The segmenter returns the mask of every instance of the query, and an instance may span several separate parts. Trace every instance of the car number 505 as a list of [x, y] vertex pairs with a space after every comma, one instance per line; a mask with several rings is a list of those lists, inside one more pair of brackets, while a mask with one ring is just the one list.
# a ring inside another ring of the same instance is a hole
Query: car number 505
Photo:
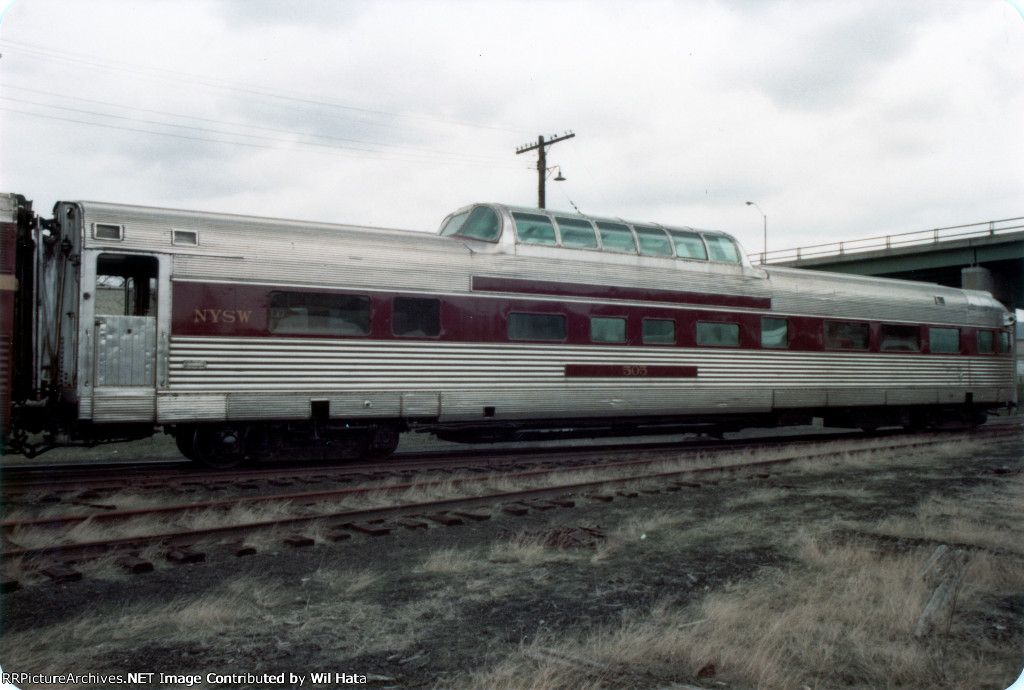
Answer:
[[648, 376], [648, 368], [644, 365], [622, 365], [622, 372], [623, 376], [633, 377], [644, 376]]

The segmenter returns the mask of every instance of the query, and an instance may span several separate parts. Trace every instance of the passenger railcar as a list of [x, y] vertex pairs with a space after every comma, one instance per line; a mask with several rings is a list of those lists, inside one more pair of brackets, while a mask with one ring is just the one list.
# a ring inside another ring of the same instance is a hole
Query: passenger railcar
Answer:
[[870, 428], [885, 425], [930, 426], [978, 422], [988, 409], [1015, 401], [1012, 316], [987, 293], [917, 283], [751, 265], [738, 243], [725, 233], [490, 204], [475, 204], [447, 216], [437, 234], [82, 202], [57, 202], [51, 219], [37, 217], [24, 197], [0, 194], [1, 396], [6, 445], [18, 451], [37, 452], [27, 434], [44, 432], [50, 445], [140, 437], [162, 428], [175, 436], [184, 455], [219, 466], [262, 457], [382, 457], [393, 451], [401, 431], [414, 430], [466, 442], [508, 440], [547, 434], [633, 434], [690, 429], [716, 433], [737, 428], [805, 423], [822, 416], [828, 425]]

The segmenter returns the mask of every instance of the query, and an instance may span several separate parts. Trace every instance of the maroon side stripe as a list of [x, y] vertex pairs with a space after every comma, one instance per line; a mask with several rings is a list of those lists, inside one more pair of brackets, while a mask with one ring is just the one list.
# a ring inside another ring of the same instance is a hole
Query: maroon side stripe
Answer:
[[605, 377], [648, 378], [652, 377], [677, 378], [697, 378], [697, 367], [693, 366], [652, 365], [634, 364], [608, 365], [569, 364], [565, 366], [565, 376], [570, 378], [583, 377]]

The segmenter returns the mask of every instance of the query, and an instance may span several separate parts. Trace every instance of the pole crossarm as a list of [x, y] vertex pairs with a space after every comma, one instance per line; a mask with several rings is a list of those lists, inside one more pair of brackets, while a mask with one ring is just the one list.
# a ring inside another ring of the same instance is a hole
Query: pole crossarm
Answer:
[[549, 146], [562, 141], [575, 137], [575, 133], [567, 132], [566, 134], [547, 140], [542, 135], [538, 137], [538, 141], [537, 143], [525, 145], [516, 149], [516, 155], [547, 146]]

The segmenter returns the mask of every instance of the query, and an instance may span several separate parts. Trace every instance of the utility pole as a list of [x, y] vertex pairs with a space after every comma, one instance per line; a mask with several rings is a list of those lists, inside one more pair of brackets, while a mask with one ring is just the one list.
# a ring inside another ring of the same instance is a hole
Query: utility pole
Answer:
[[574, 137], [576, 135], [570, 131], [561, 136], [553, 135], [553, 139], [545, 140], [544, 136], [540, 135], [536, 144], [524, 145], [516, 150], [516, 155], [533, 150], [538, 150], [538, 161], [537, 165], [538, 177], [538, 208], [545, 209], [545, 183], [548, 170], [546, 163], [546, 148], [554, 144]]

